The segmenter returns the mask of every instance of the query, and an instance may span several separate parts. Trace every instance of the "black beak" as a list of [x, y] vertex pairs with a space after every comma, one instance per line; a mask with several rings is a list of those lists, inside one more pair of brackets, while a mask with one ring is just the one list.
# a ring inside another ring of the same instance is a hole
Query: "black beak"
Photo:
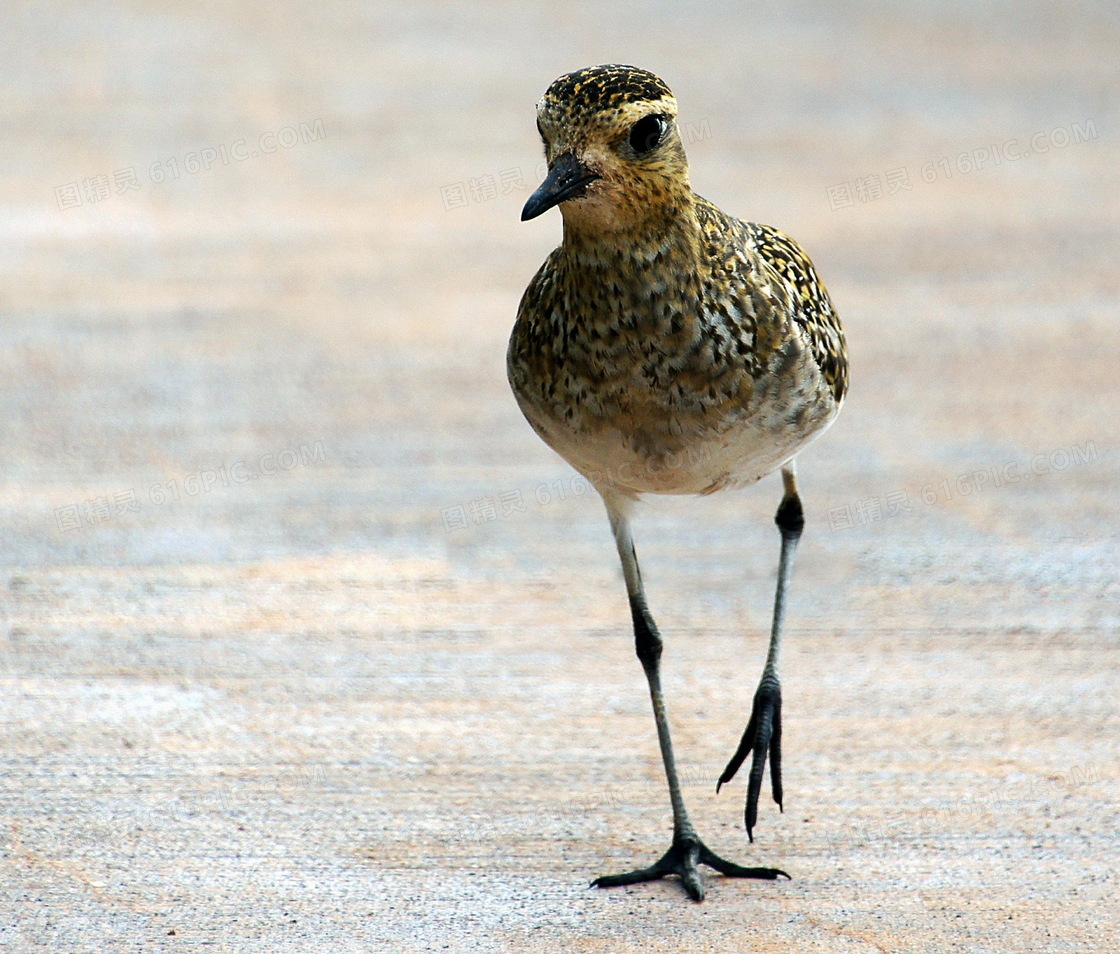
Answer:
[[572, 153], [564, 153], [555, 159], [545, 179], [527, 201], [522, 211], [521, 220], [525, 221], [536, 217], [561, 202], [583, 195], [588, 184], [601, 177], [584, 166]]

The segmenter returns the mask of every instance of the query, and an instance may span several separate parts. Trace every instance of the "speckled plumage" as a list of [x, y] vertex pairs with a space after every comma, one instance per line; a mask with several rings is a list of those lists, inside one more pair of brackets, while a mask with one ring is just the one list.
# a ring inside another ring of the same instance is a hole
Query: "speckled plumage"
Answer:
[[542, 438], [602, 490], [632, 496], [642, 493], [701, 493], [753, 482], [783, 464], [833, 421], [846, 392], [848, 373], [843, 332], [828, 295], [807, 256], [793, 240], [773, 228], [732, 218], [691, 191], [683, 148], [674, 122], [651, 157], [634, 156], [626, 133], [642, 115], [677, 115], [671, 92], [657, 77], [631, 67], [607, 66], [571, 73], [554, 82], [537, 108], [549, 160], [575, 151], [599, 176], [580, 197], [563, 202], [564, 240], [539, 270], [523, 296], [508, 353], [509, 378], [523, 412]]
[[776, 879], [786, 874], [775, 868], [745, 868], [715, 855], [698, 837], [684, 806], [660, 681], [661, 638], [648, 607], [629, 524], [633, 500], [644, 493], [701, 494], [753, 482], [781, 467], [784, 494], [775, 518], [782, 540], [769, 651], [743, 738], [719, 780], [729, 783], [752, 752], [744, 821], [751, 838], [767, 758], [774, 800], [781, 806], [781, 698], [778, 663], [788, 577], [804, 521], [792, 458], [827, 428], [839, 411], [849, 384], [846, 348], [839, 318], [810, 260], [793, 240], [776, 229], [732, 218], [692, 191], [672, 93], [657, 76], [634, 67], [610, 65], [569, 73], [552, 83], [536, 110], [550, 172], [521, 213], [527, 220], [558, 204], [564, 219], [563, 239], [523, 293], [506, 360], [510, 383], [525, 416], [540, 436], [593, 483], [605, 503], [625, 579], [634, 627], [635, 647], [647, 678], [674, 817], [673, 839], [668, 851], [650, 867], [595, 879], [596, 886], [613, 887], [677, 875], [694, 901], [705, 897], [698, 866], [709, 865], [728, 877]]

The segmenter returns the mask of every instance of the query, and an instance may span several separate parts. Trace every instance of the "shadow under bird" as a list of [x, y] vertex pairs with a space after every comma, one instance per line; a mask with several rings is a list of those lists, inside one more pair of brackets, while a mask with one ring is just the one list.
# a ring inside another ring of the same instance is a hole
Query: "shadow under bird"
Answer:
[[722, 787], [751, 755], [744, 823], [751, 841], [767, 757], [774, 800], [782, 807], [779, 657], [787, 584], [804, 521], [793, 458], [828, 427], [839, 413], [848, 385], [847, 353], [840, 321], [812, 264], [798, 244], [775, 228], [734, 219], [692, 191], [672, 92], [658, 76], [628, 65], [603, 65], [573, 72], [555, 79], [536, 108], [548, 166], [547, 177], [525, 204], [522, 219], [531, 219], [558, 205], [563, 219], [563, 238], [530, 283], [521, 300], [507, 355], [508, 376], [518, 404], [537, 435], [588, 479], [603, 499], [621, 562], [633, 621], [637, 655], [647, 678], [674, 818], [671, 846], [653, 866], [596, 879], [592, 885], [608, 888], [678, 875], [692, 900], [703, 900], [705, 888], [697, 867], [702, 863], [729, 877], [773, 879], [787, 874], [775, 868], [739, 866], [716, 855], [701, 840], [686, 814], [660, 681], [661, 638], [648, 607], [631, 532], [632, 505], [644, 494], [702, 494], [749, 485], [780, 468], [784, 492], [775, 519], [782, 539], [769, 648], [745, 733], [718, 782]]

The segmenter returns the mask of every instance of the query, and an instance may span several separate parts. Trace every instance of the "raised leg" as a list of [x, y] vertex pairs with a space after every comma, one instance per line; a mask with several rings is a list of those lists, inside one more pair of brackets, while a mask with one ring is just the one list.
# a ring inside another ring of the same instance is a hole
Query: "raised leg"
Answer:
[[752, 840], [767, 753], [770, 758], [770, 774], [773, 798], [781, 811], [783, 796], [781, 774], [781, 691], [778, 673], [778, 660], [785, 613], [786, 589], [795, 551], [804, 525], [803, 511], [796, 484], [795, 465], [791, 462], [782, 469], [784, 494], [775, 519], [781, 535], [781, 547], [771, 635], [768, 653], [760, 682], [753, 701], [751, 717], [737, 749], [719, 779], [716, 790], [732, 779], [748, 755], [753, 751], [745, 812], [745, 824], [748, 836]]
[[696, 901], [703, 900], [705, 890], [698, 871], [698, 864], [706, 864], [729, 877], [774, 879], [780, 876], [789, 877], [785, 872], [771, 868], [746, 868], [727, 861], [714, 854], [699, 839], [688, 817], [680, 787], [660, 681], [659, 668], [662, 640], [648, 609], [629, 525], [626, 502], [606, 500], [608, 512], [624, 573], [634, 626], [636, 652], [647, 679], [674, 818], [674, 831], [670, 848], [654, 865], [622, 874], [601, 877], [592, 882], [593, 887], [610, 887], [660, 879], [672, 873], [679, 876], [689, 896]]

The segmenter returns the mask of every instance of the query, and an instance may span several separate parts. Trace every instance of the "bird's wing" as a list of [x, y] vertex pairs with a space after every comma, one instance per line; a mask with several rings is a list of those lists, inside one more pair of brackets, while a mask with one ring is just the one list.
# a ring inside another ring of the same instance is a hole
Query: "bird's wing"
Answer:
[[808, 256], [796, 241], [784, 233], [769, 226], [756, 223], [744, 223], [755, 249], [774, 274], [787, 285], [793, 298], [794, 310], [793, 318], [808, 337], [814, 357], [837, 402], [842, 400], [848, 388], [848, 365], [846, 344], [840, 321], [825, 287]]

